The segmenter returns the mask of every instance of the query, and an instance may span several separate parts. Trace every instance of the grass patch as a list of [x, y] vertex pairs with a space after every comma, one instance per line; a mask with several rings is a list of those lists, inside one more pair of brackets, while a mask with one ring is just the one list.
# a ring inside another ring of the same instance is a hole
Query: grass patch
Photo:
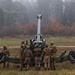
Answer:
[[[0, 75], [75, 75], [75, 64], [71, 64], [68, 60], [67, 62], [60, 63], [56, 63], [56, 70], [54, 71], [49, 70], [51, 71], [45, 71], [43, 67], [42, 66], [41, 71], [36, 71], [34, 67], [31, 67], [29, 71], [26, 71], [22, 70], [24, 71], [19, 71], [19, 68], [16, 67], [16, 64], [10, 63], [10, 67], [8, 68], [3, 69], [3, 65], [1, 63], [0, 66]], [[61, 46], [74, 46], [75, 44], [75, 37], [68, 37], [70, 38], [64, 37], [46, 37], [46, 41], [48, 44], [52, 41], [54, 41], [56, 45]], [[9, 46], [20, 46], [21, 42], [22, 39], [12, 38], [8, 38], [10, 39], [6, 38], [4, 39], [0, 39], [0, 46], [6, 45]], [[9, 48], [10, 54], [10, 55], [14, 57], [18, 57], [19, 59], [20, 49], [21, 48]], [[71, 49], [65, 48], [67, 49], [61, 48], [62, 49], [58, 49], [57, 56], [58, 56], [63, 52], [64, 52], [65, 49], [67, 51], [67, 55], [70, 51], [71, 50], [73, 49], [69, 48]], [[0, 49], [1, 52], [3, 50], [1, 49]], [[28, 39], [29, 41], [29, 38]]]
[[[45, 38], [47, 43], [50, 44], [51, 41], [55, 41], [53, 42], [58, 46], [74, 46], [75, 44], [75, 37], [47, 37]], [[2, 38], [4, 39], [0, 38], [0, 46], [6, 45], [9, 46], [20, 46], [22, 39], [21, 38]], [[26, 40], [27, 39], [29, 43], [29, 39], [31, 38], [26, 37], [28, 38], [26, 38], [22, 40]]]
[[[0, 64], [0, 75], [75, 75], [75, 64], [71, 64], [70, 61], [66, 61], [68, 62], [58, 63], [56, 63], [56, 70], [54, 71], [49, 70], [51, 71], [45, 71], [43, 66], [42, 68], [41, 66], [41, 71], [36, 71], [35, 67], [31, 67], [29, 71], [24, 71], [26, 70], [20, 71], [18, 66], [17, 68], [16, 66], [17, 64], [10, 63], [10, 67], [8, 68], [3, 69], [3, 64]], [[18, 48], [10, 48], [9, 51], [10, 51], [10, 55], [14, 57], [19, 57], [20, 49]], [[58, 50], [57, 55], [58, 56], [65, 50]], [[70, 50], [67, 50], [67, 52], [68, 54]], [[2, 50], [1, 48], [0, 51]], [[19, 64], [18, 63], [18, 65], [19, 65]]]

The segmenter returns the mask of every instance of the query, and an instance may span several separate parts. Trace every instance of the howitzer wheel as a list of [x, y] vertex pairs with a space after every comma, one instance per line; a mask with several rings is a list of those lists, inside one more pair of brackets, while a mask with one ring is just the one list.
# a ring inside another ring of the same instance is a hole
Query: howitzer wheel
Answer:
[[69, 55], [69, 59], [71, 63], [75, 63], [75, 51], [70, 51], [68, 57]]
[[5, 62], [5, 54], [1, 52], [0, 53], [0, 64]]

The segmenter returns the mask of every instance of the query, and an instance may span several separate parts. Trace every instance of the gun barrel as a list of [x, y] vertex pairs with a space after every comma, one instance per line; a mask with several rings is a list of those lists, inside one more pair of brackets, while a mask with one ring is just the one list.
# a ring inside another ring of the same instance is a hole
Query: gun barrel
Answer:
[[43, 43], [43, 39], [41, 33], [41, 23], [42, 15], [40, 14], [38, 14], [37, 19], [38, 19], [37, 32], [37, 33], [34, 40], [34, 44], [38, 43], [42, 44]]
[[42, 15], [40, 14], [39, 13], [37, 17], [38, 19], [38, 25], [37, 30], [37, 34], [41, 34], [41, 23]]

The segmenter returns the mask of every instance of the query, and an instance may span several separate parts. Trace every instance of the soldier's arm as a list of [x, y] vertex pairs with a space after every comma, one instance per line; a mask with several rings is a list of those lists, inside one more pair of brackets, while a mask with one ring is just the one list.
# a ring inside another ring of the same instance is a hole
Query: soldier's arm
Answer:
[[22, 47], [20, 50], [20, 55], [19, 53], [21, 59], [22, 53]]
[[35, 53], [36, 49], [34, 49], [34, 55], [35, 57]]
[[25, 50], [22, 54], [23, 57], [21, 58], [24, 59], [25, 57]]
[[10, 56], [9, 50], [7, 50], [8, 56]]
[[57, 53], [57, 49], [55, 45], [54, 48], [55, 46], [55, 53]]
[[53, 49], [49, 47], [48, 50], [49, 50], [49, 54], [51, 54], [51, 49]]
[[31, 50], [30, 53], [32, 58], [33, 58], [33, 54]]
[[41, 48], [39, 48], [39, 51], [41, 51]]
[[56, 49], [56, 54], [57, 52], [57, 47]]
[[4, 53], [4, 50], [1, 51]]
[[45, 56], [44, 55], [44, 51], [43, 49], [41, 57]]

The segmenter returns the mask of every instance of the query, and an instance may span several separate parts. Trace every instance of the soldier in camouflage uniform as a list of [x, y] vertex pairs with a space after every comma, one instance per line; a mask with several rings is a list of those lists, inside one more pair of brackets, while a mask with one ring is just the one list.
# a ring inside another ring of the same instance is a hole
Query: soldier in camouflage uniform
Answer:
[[26, 46], [24, 41], [22, 41], [21, 44], [20, 56], [20, 70], [22, 70], [24, 63], [24, 58], [23, 54], [25, 49], [26, 49]]
[[[2, 51], [5, 55], [6, 56], [10, 56], [10, 55], [9, 51], [6, 46], [3, 46], [3, 50]], [[4, 62], [4, 63], [3, 67], [5, 68], [6, 63], [8, 68], [9, 66], [9, 62]]]
[[50, 60], [50, 65], [52, 70], [55, 70], [55, 61], [57, 50], [55, 44], [54, 46], [54, 42], [51, 42], [50, 49], [51, 49]]
[[45, 45], [47, 46], [43, 49], [42, 56], [44, 60], [43, 59], [44, 63], [44, 66], [45, 70], [49, 69], [48, 70], [50, 69], [50, 48], [49, 50], [48, 45]]
[[33, 55], [31, 51], [30, 50], [29, 46], [27, 46], [26, 50], [24, 52], [24, 62], [26, 65], [26, 70], [28, 70], [30, 66], [31, 59], [33, 58]]
[[28, 40], [26, 40], [25, 44], [28, 46]]
[[35, 60], [35, 64], [36, 70], [40, 70], [40, 59], [41, 53], [41, 49], [38, 44], [36, 46], [35, 44], [34, 52]]

